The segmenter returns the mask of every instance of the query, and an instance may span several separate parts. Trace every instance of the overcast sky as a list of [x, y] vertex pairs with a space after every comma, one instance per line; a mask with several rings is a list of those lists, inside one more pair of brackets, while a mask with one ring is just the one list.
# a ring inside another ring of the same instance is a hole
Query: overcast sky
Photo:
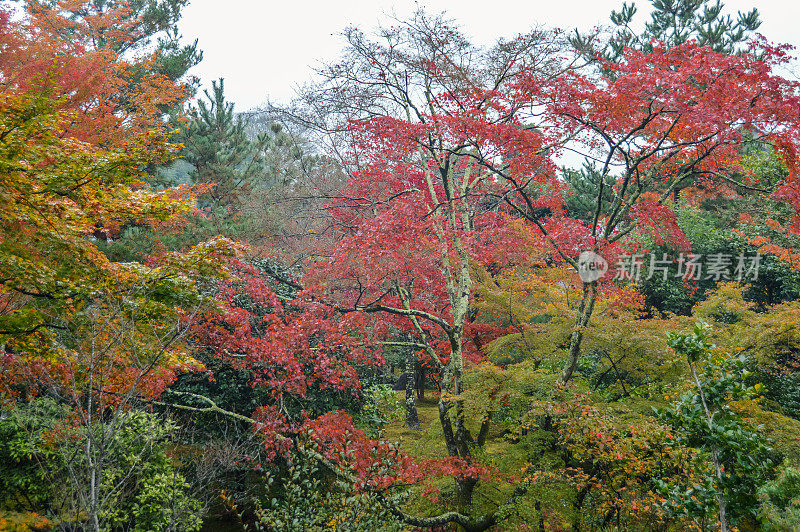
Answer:
[[[540, 24], [567, 29], [578, 28], [586, 30], [598, 24], [607, 24], [610, 10], [619, 8], [622, 2], [615, 0], [476, 1], [430, 0], [423, 1], [351, 0], [318, 1], [296, 0], [193, 0], [184, 12], [180, 27], [185, 39], [199, 39], [199, 46], [204, 52], [204, 61], [190, 72], [208, 85], [213, 78], [225, 77], [226, 96], [242, 111], [270, 100], [274, 103], [287, 103], [294, 95], [295, 87], [313, 78], [313, 66], [336, 58], [344, 44], [339, 34], [349, 24], [369, 31], [381, 23], [390, 24], [392, 13], [402, 19], [421, 6], [434, 13], [444, 11], [457, 22], [463, 31], [478, 43], [489, 44], [499, 37], [509, 37]], [[726, 0], [726, 12], [759, 8], [763, 22], [759, 31], [772, 41], [800, 45], [800, 3], [796, 0]], [[647, 0], [638, 0], [639, 22], [643, 21], [650, 5]]]

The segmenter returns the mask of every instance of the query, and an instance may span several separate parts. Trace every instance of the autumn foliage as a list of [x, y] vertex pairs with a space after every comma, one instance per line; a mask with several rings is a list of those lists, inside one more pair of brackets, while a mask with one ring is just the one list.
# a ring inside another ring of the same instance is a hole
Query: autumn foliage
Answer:
[[[259, 199], [313, 189], [299, 171], [283, 183], [258, 181], [271, 141], [261, 134], [235, 163], [216, 157], [198, 186], [155, 186], [155, 172], [181, 156], [205, 160], [174, 143], [175, 121], [191, 87], [162, 73], [161, 56], [143, 46], [148, 22], [127, 2], [29, 2], [21, 16], [0, 8], [0, 401], [35, 418], [36, 456], [58, 461], [77, 494], [69, 510], [47, 509], [56, 521], [72, 511], [88, 529], [99, 531], [114, 519], [115, 497], [153, 497], [167, 514], [167, 498], [137, 475], [166, 470], [180, 494], [203, 489], [243, 524], [279, 528], [291, 518], [296, 527], [338, 526], [346, 515], [381, 511], [396, 529], [607, 529], [660, 530], [759, 526], [759, 504], [778, 504], [770, 471], [735, 450], [739, 444], [788, 463], [782, 470], [789, 479], [800, 451], [788, 433], [800, 414], [798, 337], [795, 332], [800, 206], [800, 84], [777, 75], [791, 51], [758, 38], [734, 55], [689, 41], [652, 43], [584, 64], [559, 31], [539, 30], [479, 51], [455, 27], [421, 16], [373, 41], [352, 29], [346, 57], [308, 97], [324, 116], [294, 108], [291, 116], [332, 146], [340, 161], [323, 163], [320, 209], [302, 238], [305, 261], [282, 265], [283, 249], [264, 250], [275, 235], [247, 235], [254, 247], [219, 236], [170, 249], [159, 240], [146, 260], [119, 262], [110, 258], [132, 238], [181, 234], [188, 219], [217, 228], [195, 205], [217, 172], [246, 177], [247, 187], [230, 178], [225, 224], [272, 213]], [[700, 253], [767, 256], [761, 278], [655, 276], [653, 271], [583, 278], [579, 261], [589, 251], [613, 266], [649, 252], [668, 261]], [[221, 82], [205, 114], [202, 150], [241, 149], [250, 134], [225, 103]], [[341, 510], [320, 523], [300, 520], [291, 496], [330, 501], [333, 493]], [[403, 406], [389, 387], [398, 367], [412, 380], [423, 367], [428, 375], [406, 386]], [[181, 498], [184, 523], [199, 529], [199, 503]], [[594, 162], [572, 175], [560, 167], [571, 153]], [[214, 145], [214, 108], [233, 134]], [[755, 496], [736, 491], [749, 464]], [[38, 476], [36, 502], [50, 497], [49, 486]], [[19, 508], [26, 493], [25, 479], [13, 488]], [[408, 416], [405, 429], [389, 409], [394, 404]], [[731, 434], [714, 434], [714, 419], [726, 422]], [[736, 498], [747, 505], [725, 514], [726, 503]], [[181, 529], [171, 508], [166, 529]], [[756, 423], [766, 417], [773, 424], [768, 435]]]

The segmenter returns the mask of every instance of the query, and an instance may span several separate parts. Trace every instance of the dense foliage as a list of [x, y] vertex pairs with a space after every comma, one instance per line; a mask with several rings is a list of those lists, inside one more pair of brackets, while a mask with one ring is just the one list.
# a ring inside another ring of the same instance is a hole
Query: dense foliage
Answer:
[[[219, 79], [191, 103], [198, 82], [185, 74], [202, 57], [196, 45], [182, 46], [175, 26], [186, 0], [51, 1], [0, 7], [0, 485], [0, 530], [183, 531], [214, 530], [793, 530], [800, 527], [800, 165], [800, 83], [781, 77], [790, 49], [751, 35], [761, 22], [757, 10], [731, 17], [718, 2], [656, 0], [643, 34], [631, 30], [635, 7], [612, 13], [613, 33], [571, 37], [544, 28], [481, 48], [443, 17], [423, 12], [373, 36], [349, 27], [343, 52], [288, 108], [238, 113]], [[583, 156], [580, 168], [562, 168], [567, 154]]]

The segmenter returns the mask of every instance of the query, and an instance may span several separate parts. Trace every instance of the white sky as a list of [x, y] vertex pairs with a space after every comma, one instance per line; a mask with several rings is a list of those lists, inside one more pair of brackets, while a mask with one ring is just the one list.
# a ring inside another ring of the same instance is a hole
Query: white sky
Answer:
[[[510, 37], [540, 24], [567, 29], [577, 28], [587, 30], [598, 24], [607, 24], [610, 11], [621, 7], [622, 0], [530, 0], [526, 2], [503, 0], [425, 0], [418, 2], [406, 0], [354, 0], [320, 1], [298, 0], [193, 0], [184, 11], [180, 29], [186, 40], [199, 39], [199, 46], [204, 52], [204, 61], [190, 72], [200, 78], [206, 87], [213, 78], [225, 77], [226, 98], [236, 103], [237, 110], [242, 111], [270, 100], [274, 103], [286, 103], [294, 96], [296, 87], [312, 78], [314, 65], [337, 58], [344, 42], [337, 34], [351, 24], [368, 31], [382, 23], [389, 25], [392, 12], [401, 18], [409, 16], [419, 4], [432, 13], [444, 11], [477, 43], [488, 44], [498, 37]], [[800, 45], [800, 3], [796, 0], [725, 0], [725, 12], [746, 11], [754, 7], [759, 9], [763, 23], [759, 31], [772, 41]], [[651, 3], [646, 0], [637, 0], [639, 19], [643, 21]]]

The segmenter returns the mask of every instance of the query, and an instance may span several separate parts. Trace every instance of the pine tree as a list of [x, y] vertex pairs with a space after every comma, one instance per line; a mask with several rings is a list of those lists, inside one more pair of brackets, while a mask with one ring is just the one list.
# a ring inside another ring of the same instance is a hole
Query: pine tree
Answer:
[[[80, 41], [89, 44], [90, 48], [107, 49], [117, 54], [156, 49], [158, 58], [149, 70], [164, 76], [173, 81], [177, 81], [202, 60], [202, 52], [198, 47], [197, 40], [190, 44], [181, 44], [177, 26], [183, 8], [188, 4], [190, 0], [86, 0], [78, 2], [66, 3], [55, 0], [24, 0], [23, 4], [26, 11], [38, 17], [61, 17], [77, 24], [76, 31], [64, 31], [65, 27], [60, 27], [56, 35], [69, 42]], [[80, 25], [88, 25], [93, 30], [89, 33], [77, 31]], [[126, 29], [125, 38], [120, 38], [119, 29]]]
[[725, 53], [737, 53], [761, 24], [757, 8], [745, 13], [738, 11], [735, 18], [730, 14], [723, 14], [724, 3], [718, 0], [663, 0], [650, 0], [653, 9], [643, 31], [638, 34], [631, 26], [638, 9], [635, 4], [624, 2], [620, 11], [612, 11], [609, 18], [614, 26], [613, 34], [600, 49], [595, 46], [597, 35], [584, 35], [576, 30], [570, 41], [577, 50], [592, 61], [600, 58], [617, 63], [621, 58], [626, 47], [649, 53], [653, 51], [653, 41], [659, 41], [672, 45], [678, 45], [694, 39], [699, 46], [709, 46], [717, 51]]
[[182, 134], [184, 149], [182, 158], [194, 166], [189, 175], [194, 183], [214, 183], [206, 199], [212, 207], [222, 207], [235, 210], [242, 194], [251, 188], [256, 178], [264, 172], [262, 153], [269, 143], [269, 134], [262, 133], [252, 140], [246, 135], [247, 121], [242, 115], [237, 115], [234, 110], [234, 104], [225, 100], [224, 91], [224, 81], [222, 77], [218, 82], [213, 82], [211, 91], [204, 91], [206, 100], [197, 100], [198, 107], [191, 112], [190, 119]]
[[[563, 169], [564, 180], [568, 186], [565, 199], [567, 209], [570, 215], [583, 221], [590, 221], [597, 207], [597, 192], [600, 182], [603, 178], [601, 170], [591, 163], [585, 161], [583, 166], [578, 170], [567, 168]], [[604, 206], [609, 206], [612, 200], [613, 183], [607, 176], [602, 201]]]

